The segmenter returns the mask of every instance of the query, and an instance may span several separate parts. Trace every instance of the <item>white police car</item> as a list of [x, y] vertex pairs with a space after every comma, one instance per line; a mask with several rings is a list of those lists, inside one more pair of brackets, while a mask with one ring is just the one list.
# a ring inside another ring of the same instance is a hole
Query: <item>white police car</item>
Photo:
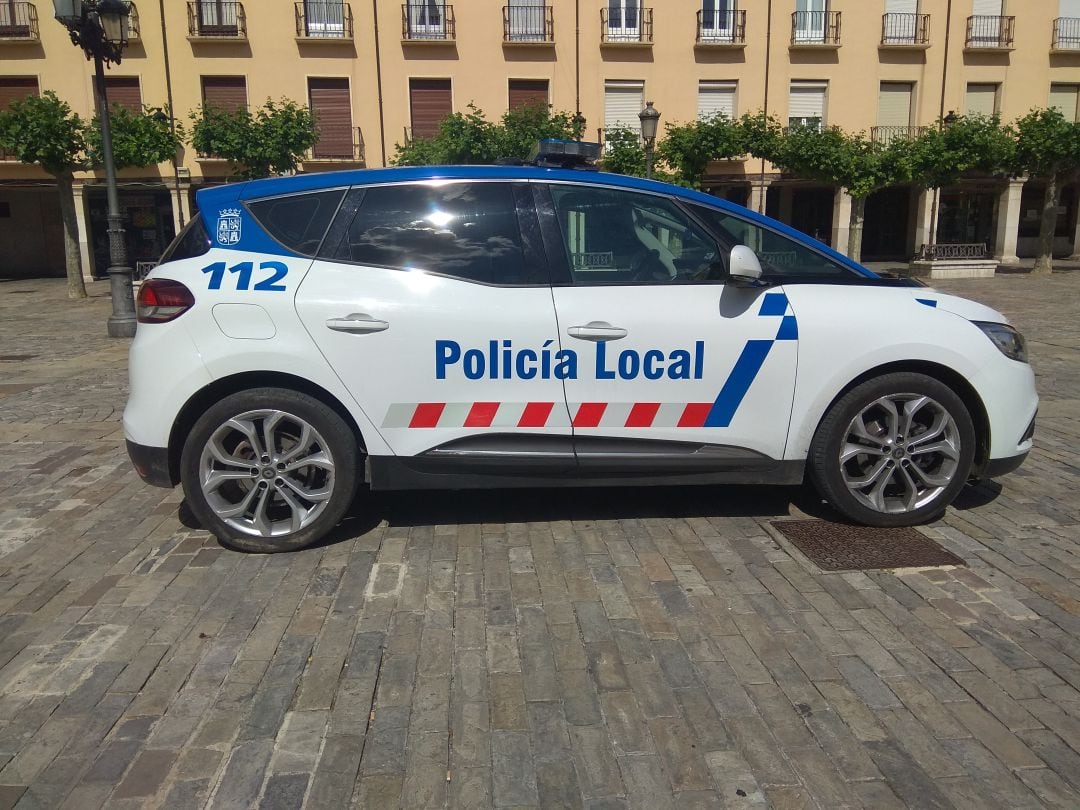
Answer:
[[130, 456], [145, 481], [168, 487], [181, 482], [194, 515], [226, 544], [244, 550], [279, 552], [311, 544], [341, 520], [362, 479], [374, 490], [589, 485], [801, 483], [807, 472], [822, 496], [849, 519], [874, 526], [909, 526], [938, 516], [970, 478], [998, 476], [1019, 467], [1031, 447], [1038, 398], [1022, 338], [996, 310], [904, 280], [882, 278], [796, 231], [716, 198], [677, 187], [615, 175], [524, 167], [444, 167], [328, 173], [234, 184], [200, 191], [199, 214], [176, 240], [138, 294], [139, 329], [131, 351], [131, 395], [123, 418]]

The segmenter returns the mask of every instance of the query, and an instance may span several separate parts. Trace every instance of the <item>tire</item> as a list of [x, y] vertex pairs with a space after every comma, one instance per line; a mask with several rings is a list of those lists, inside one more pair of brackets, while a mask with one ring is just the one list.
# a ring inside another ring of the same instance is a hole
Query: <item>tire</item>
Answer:
[[[241, 552], [271, 553], [298, 550], [318, 541], [343, 518], [356, 493], [361, 452], [355, 433], [333, 409], [306, 394], [282, 388], [258, 388], [231, 394], [207, 410], [196, 422], [185, 441], [181, 458], [181, 478], [186, 498], [197, 520], [226, 546]], [[268, 454], [264, 450], [268, 429], [272, 446]]]
[[904, 372], [884, 375], [858, 385], [833, 404], [819, 426], [812, 441], [808, 463], [811, 480], [822, 497], [850, 521], [876, 527], [895, 527], [919, 525], [939, 517], [961, 491], [969, 476], [976, 448], [976, 436], [972, 417], [961, 399], [944, 383], [923, 374]]

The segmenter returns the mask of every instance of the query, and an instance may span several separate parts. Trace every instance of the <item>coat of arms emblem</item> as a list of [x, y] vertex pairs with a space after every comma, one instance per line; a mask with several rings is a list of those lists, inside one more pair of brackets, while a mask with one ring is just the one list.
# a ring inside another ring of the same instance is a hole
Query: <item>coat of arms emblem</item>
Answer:
[[241, 235], [241, 217], [239, 209], [225, 209], [220, 212], [217, 224], [217, 241], [220, 245], [229, 246], [239, 244]]

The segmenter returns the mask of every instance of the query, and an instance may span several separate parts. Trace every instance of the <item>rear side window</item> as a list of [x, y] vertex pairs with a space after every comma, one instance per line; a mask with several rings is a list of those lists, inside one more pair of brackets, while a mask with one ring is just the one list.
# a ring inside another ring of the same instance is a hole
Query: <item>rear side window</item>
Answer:
[[345, 193], [342, 189], [293, 195], [250, 202], [247, 207], [262, 227], [282, 245], [302, 255], [311, 256], [315, 255]]
[[546, 279], [526, 262], [512, 185], [507, 183], [455, 183], [446, 185], [407, 185], [372, 187], [366, 190], [362, 204], [333, 258], [345, 262], [407, 270], [421, 270], [479, 283], [502, 285], [546, 284]]
[[211, 246], [210, 239], [206, 231], [201, 214], [195, 214], [188, 223], [174, 239], [162, 255], [159, 264], [199, 256], [208, 252]]

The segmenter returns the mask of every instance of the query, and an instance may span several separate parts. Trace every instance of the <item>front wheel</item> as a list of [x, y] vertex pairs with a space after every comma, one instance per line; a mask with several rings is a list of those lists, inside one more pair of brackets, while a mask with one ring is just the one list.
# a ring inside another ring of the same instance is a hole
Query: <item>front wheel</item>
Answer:
[[213, 406], [196, 422], [183, 447], [180, 476], [192, 512], [222, 543], [237, 550], [268, 553], [300, 549], [318, 540], [342, 519], [355, 494], [360, 451], [353, 432], [333, 409], [311, 397], [289, 389], [263, 388], [234, 393]]
[[960, 492], [969, 477], [975, 452], [976, 438], [972, 417], [961, 399], [942, 382], [922, 374], [904, 372], [885, 375], [860, 384], [837, 401], [826, 414], [812, 441], [809, 462], [810, 477], [821, 495], [844, 516], [856, 522], [877, 527], [913, 526], [938, 517]]

